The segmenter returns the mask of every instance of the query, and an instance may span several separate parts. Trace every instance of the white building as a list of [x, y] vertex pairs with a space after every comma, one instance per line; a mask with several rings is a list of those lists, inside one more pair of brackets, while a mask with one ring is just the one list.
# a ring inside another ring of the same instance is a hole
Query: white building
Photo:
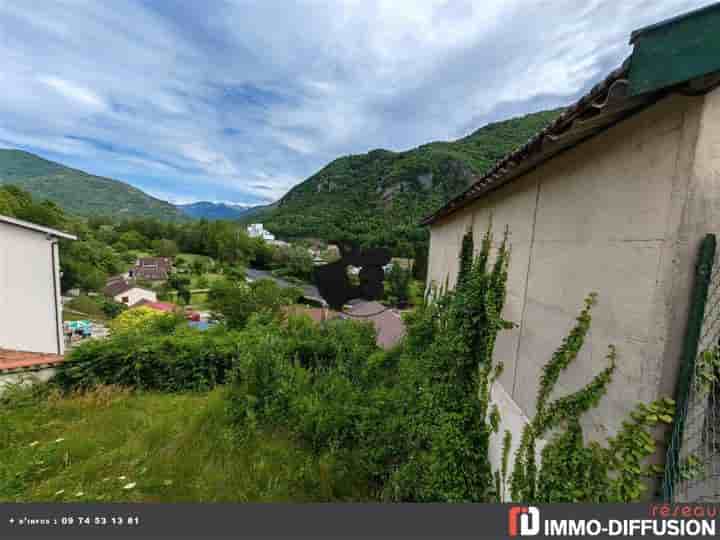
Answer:
[[63, 355], [64, 350], [60, 282], [58, 240], [62, 238], [76, 240], [75, 236], [52, 229], [6, 216], [0, 215], [0, 349]]
[[247, 234], [252, 238], [261, 238], [266, 241], [274, 241], [275, 237], [272, 233], [264, 229], [263, 224], [259, 223], [248, 225]]
[[124, 304], [128, 306], [132, 306], [142, 301], [157, 302], [157, 294], [152, 290], [140, 287], [123, 279], [118, 281], [110, 281], [103, 291], [105, 295], [118, 303]]

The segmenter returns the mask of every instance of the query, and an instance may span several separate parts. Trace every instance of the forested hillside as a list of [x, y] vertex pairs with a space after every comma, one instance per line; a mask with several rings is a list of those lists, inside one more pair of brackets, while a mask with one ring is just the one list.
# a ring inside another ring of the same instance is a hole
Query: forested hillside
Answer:
[[419, 220], [467, 186], [473, 178], [489, 169], [495, 161], [526, 141], [559, 114], [561, 109], [536, 113], [484, 126], [466, 137], [450, 142], [433, 142], [405, 152], [395, 152], [379, 149], [363, 154], [338, 158], [287, 193], [275, 207], [252, 219], [264, 222], [267, 229], [283, 237], [317, 237], [330, 241], [350, 241], [362, 244], [391, 247], [397, 255], [411, 255], [426, 243], [427, 231], [418, 225]]
[[119, 217], [153, 217], [166, 220], [179, 220], [186, 219], [183, 213], [170, 203], [154, 198], [138, 189], [118, 180], [96, 176], [49, 161], [27, 152], [10, 149], [0, 149], [0, 184], [12, 184], [23, 188], [39, 199], [47, 199], [57, 204], [66, 210], [78, 215], [85, 216], [103, 215]]

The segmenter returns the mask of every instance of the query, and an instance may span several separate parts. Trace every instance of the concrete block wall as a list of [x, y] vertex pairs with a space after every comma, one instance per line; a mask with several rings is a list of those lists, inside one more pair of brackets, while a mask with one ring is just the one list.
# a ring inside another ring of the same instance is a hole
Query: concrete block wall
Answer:
[[510, 227], [512, 252], [504, 317], [519, 324], [516, 329], [502, 333], [496, 347], [496, 360], [505, 362], [505, 370], [499, 381], [503, 397], [497, 401], [508, 425], [516, 444], [524, 421], [534, 415], [540, 372], [572, 327], [589, 292], [599, 293], [589, 337], [576, 362], [561, 376], [555, 397], [579, 389], [606, 366], [608, 344], [617, 346], [618, 366], [613, 383], [600, 405], [583, 418], [586, 435], [599, 440], [613, 434], [636, 403], [672, 394], [682, 342], [697, 245], [705, 232], [720, 229], [720, 97], [718, 90], [704, 97], [671, 96], [546, 163], [432, 226], [428, 282], [454, 284], [462, 235], [472, 224], [477, 247], [491, 218], [497, 241], [506, 225]]

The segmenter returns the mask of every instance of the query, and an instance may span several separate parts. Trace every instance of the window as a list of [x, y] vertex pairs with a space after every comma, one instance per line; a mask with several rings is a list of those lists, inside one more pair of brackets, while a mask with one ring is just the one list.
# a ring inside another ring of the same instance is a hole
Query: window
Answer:
[[121, 303], [128, 304], [129, 302], [129, 297], [127, 296], [123, 296], [121, 300], [123, 302]]

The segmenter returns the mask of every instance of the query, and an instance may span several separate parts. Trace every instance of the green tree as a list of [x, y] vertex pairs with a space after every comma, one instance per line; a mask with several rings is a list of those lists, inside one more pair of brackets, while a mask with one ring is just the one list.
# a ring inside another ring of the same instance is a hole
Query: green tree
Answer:
[[178, 247], [175, 241], [167, 239], [161, 239], [159, 240], [154, 240], [152, 244], [153, 249], [156, 255], [162, 257], [174, 257], [179, 253]]
[[122, 313], [127, 309], [127, 305], [123, 304], [109, 300], [106, 300], [102, 303], [101, 308], [103, 312], [107, 317], [112, 319], [116, 317]]
[[123, 243], [125, 245], [130, 249], [140, 250], [145, 249], [148, 245], [148, 239], [137, 231], [132, 230], [121, 234], [118, 241]]
[[186, 304], [189, 304], [191, 299], [192, 294], [190, 290], [190, 279], [184, 275], [176, 273], [172, 273], [168, 278], [168, 285], [177, 291], [178, 298]]
[[79, 261], [74, 261], [64, 266], [61, 282], [61, 288], [65, 290], [76, 287], [89, 291], [100, 291], [105, 285], [108, 275], [99, 268], [87, 262]]
[[403, 308], [407, 305], [410, 295], [410, 286], [412, 278], [412, 270], [403, 268], [398, 264], [392, 264], [386, 276], [386, 297], [392, 304]]
[[192, 272], [197, 275], [200, 275], [204, 273], [206, 269], [205, 263], [201, 260], [201, 259], [197, 258], [192, 261], [191, 266]]
[[234, 329], [243, 328], [252, 314], [261, 313], [276, 315], [280, 312], [280, 307], [296, 302], [302, 293], [296, 288], [281, 288], [274, 280], [262, 279], [249, 284], [242, 281], [232, 280], [226, 278], [213, 283], [208, 294], [208, 301], [215, 317], [220, 320], [224, 321], [227, 326]]
[[265, 269], [269, 268], [274, 260], [275, 252], [276, 251], [274, 247], [261, 239], [254, 239], [254, 248], [253, 265], [258, 268]]
[[313, 269], [313, 259], [307, 249], [293, 246], [288, 250], [287, 269], [289, 274], [304, 280], [308, 280], [312, 277]]

